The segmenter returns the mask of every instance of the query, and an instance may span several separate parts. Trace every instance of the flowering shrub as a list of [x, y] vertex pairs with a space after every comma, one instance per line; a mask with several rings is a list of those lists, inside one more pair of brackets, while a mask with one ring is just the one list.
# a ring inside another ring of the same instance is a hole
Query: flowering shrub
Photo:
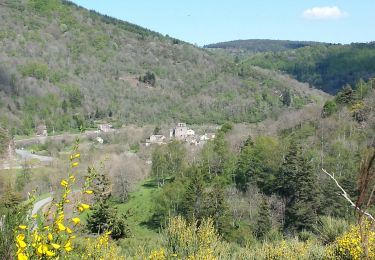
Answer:
[[[65, 213], [67, 204], [71, 203], [68, 197], [72, 190], [72, 186], [76, 181], [76, 168], [79, 164], [80, 155], [77, 151], [79, 141], [77, 140], [70, 158], [70, 170], [67, 178], [62, 180], [60, 183], [64, 191], [61, 198], [52, 201], [54, 209], [50, 207], [47, 212], [39, 216], [38, 214], [31, 216], [32, 221], [19, 225], [16, 234], [17, 258], [21, 260], [34, 259], [66, 257], [72, 254], [74, 248], [73, 241], [76, 237], [74, 230], [76, 226], [80, 224], [80, 218], [75, 216], [68, 219]], [[93, 172], [89, 172], [85, 180], [81, 193], [89, 195], [93, 192], [89, 189], [91, 181], [95, 177]], [[90, 208], [90, 205], [79, 200], [74, 207], [75, 209], [73, 214], [78, 214]]]
[[327, 248], [326, 253], [326, 258], [329, 259], [375, 259], [375, 232], [371, 226], [371, 223], [366, 220], [359, 225], [352, 226], [350, 230], [341, 236], [337, 238], [334, 244]]
[[164, 242], [165, 246], [158, 250], [154, 250], [149, 257], [149, 259], [158, 260], [177, 258], [175, 259], [200, 259], [208, 260], [219, 259], [219, 256], [225, 254], [226, 248], [227, 250], [226, 244], [220, 241], [220, 237], [214, 227], [212, 219], [206, 219], [198, 226], [196, 220], [191, 223], [187, 223], [185, 219], [180, 216], [176, 217], [170, 218], [168, 226], [164, 232], [166, 238]]
[[96, 259], [120, 260], [125, 258], [119, 254], [119, 249], [111, 240], [109, 236], [110, 236], [111, 232], [106, 232], [102, 234], [102, 235], [95, 238], [87, 238], [85, 242], [85, 249], [82, 253], [78, 254], [79, 259], [87, 260]]

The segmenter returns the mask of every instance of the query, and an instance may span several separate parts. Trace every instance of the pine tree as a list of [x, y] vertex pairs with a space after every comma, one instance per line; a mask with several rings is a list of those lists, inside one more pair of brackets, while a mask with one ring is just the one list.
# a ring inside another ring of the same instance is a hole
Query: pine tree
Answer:
[[182, 212], [185, 217], [189, 220], [197, 220], [198, 222], [205, 216], [204, 207], [205, 195], [204, 188], [205, 190], [205, 185], [201, 171], [197, 168], [193, 168], [191, 171], [191, 174], [184, 198], [181, 204]]
[[93, 208], [92, 213], [88, 217], [87, 222], [87, 226], [92, 233], [100, 234], [107, 231], [111, 231], [111, 237], [114, 239], [118, 239], [127, 236], [129, 232], [128, 225], [126, 224], [127, 214], [123, 214], [119, 216], [117, 208], [113, 206], [111, 206], [108, 200], [106, 200], [96, 204]]
[[[100, 234], [108, 230], [111, 231], [111, 238], [118, 239], [122, 237], [127, 236], [129, 232], [127, 224], [126, 225], [127, 214], [123, 214], [119, 216], [117, 208], [111, 205], [110, 202], [112, 188], [109, 180], [106, 174], [101, 173], [96, 175], [96, 177], [93, 182], [93, 186], [94, 196], [96, 202], [93, 207], [92, 212], [88, 217], [87, 222], [87, 227], [92, 233], [96, 233]], [[89, 168], [89, 171], [94, 169]]]
[[215, 227], [218, 232], [222, 234], [224, 233], [228, 233], [230, 225], [229, 222], [229, 216], [228, 212], [229, 208], [226, 202], [225, 195], [225, 191], [223, 185], [219, 182], [219, 178], [215, 179], [213, 184], [208, 193], [206, 197], [205, 206], [205, 210], [206, 214], [205, 215], [212, 218], [214, 222]]
[[238, 161], [237, 162], [235, 174], [235, 181], [237, 186], [241, 191], [245, 192], [247, 188], [249, 183], [256, 182], [256, 176], [260, 169], [258, 167], [259, 163], [257, 159], [253, 153], [253, 147], [254, 143], [252, 141], [250, 137], [245, 143], [241, 150]]
[[92, 233], [95, 233], [100, 234], [108, 230], [110, 225], [109, 220], [113, 217], [109, 205], [106, 200], [98, 203], [96, 203], [92, 210], [92, 212], [88, 217], [87, 222], [87, 226]]
[[319, 192], [315, 176], [310, 163], [301, 153], [300, 145], [292, 144], [283, 164], [280, 171], [279, 180], [280, 185], [279, 190], [281, 196], [285, 197], [286, 201], [285, 221], [284, 228], [288, 230], [296, 230], [311, 229], [313, 224], [316, 223], [317, 217], [317, 213], [319, 206]]
[[61, 106], [64, 112], [65, 113], [66, 113], [68, 109], [68, 105], [65, 99], [64, 99]]
[[289, 90], [285, 90], [283, 93], [282, 97], [282, 101], [283, 105], [288, 107], [290, 106], [292, 101], [290, 92]]

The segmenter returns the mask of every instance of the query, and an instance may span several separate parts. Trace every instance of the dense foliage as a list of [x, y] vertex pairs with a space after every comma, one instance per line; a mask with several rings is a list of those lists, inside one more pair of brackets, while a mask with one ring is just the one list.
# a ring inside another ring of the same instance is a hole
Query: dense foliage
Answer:
[[[190, 146], [177, 141], [151, 148], [152, 163], [150, 177], [140, 194], [131, 193], [123, 200], [118, 200], [120, 194], [112, 195], [112, 187], [119, 185], [117, 176], [104, 174], [104, 168], [98, 172], [89, 166], [87, 175], [81, 176], [76, 170], [81, 154], [72, 153], [69, 177], [57, 181], [59, 188], [57, 192], [56, 209], [48, 209], [38, 221], [39, 226], [50, 226], [49, 230], [39, 229], [30, 235], [25, 231], [33, 227], [33, 219], [27, 220], [21, 210], [25, 208], [20, 197], [0, 183], [2, 190], [1, 214], [14, 214], [18, 218], [6, 219], [5, 226], [11, 233], [0, 233], [0, 249], [3, 254], [14, 255], [18, 246], [20, 256], [32, 256], [40, 254], [52, 258], [58, 255], [87, 259], [93, 255], [105, 259], [126, 257], [132, 259], [139, 257], [153, 259], [181, 258], [208, 256], [212, 259], [359, 259], [372, 255], [373, 229], [364, 218], [356, 223], [353, 209], [341, 195], [334, 182], [322, 172], [321, 167], [332, 173], [354, 202], [361, 193], [367, 199], [372, 186], [364, 190], [357, 185], [359, 166], [366, 161], [366, 153], [375, 157], [373, 146], [373, 131], [375, 124], [373, 109], [375, 94], [372, 80], [359, 83], [354, 89], [346, 88], [330, 101], [335, 103], [337, 109], [327, 116], [317, 112], [308, 120], [270, 136], [263, 134], [253, 134], [239, 141], [240, 146], [232, 146], [232, 136], [238, 125], [224, 124], [216, 134], [216, 138], [208, 142], [191, 156]], [[82, 191], [85, 197], [74, 202], [71, 193], [77, 179], [85, 185]], [[71, 203], [78, 212], [91, 211], [74, 217], [69, 217], [65, 211]], [[360, 108], [366, 108], [364, 120], [358, 121], [355, 116]], [[26, 168], [19, 171], [20, 179], [24, 171], [31, 175], [30, 182], [35, 172]], [[55, 218], [50, 225], [46, 217], [49, 213]], [[364, 169], [374, 170], [370, 161]], [[134, 221], [133, 214], [141, 217], [142, 221]], [[373, 212], [373, 204], [369, 203], [367, 210]], [[73, 240], [73, 232], [81, 238]], [[363, 241], [363, 234], [372, 240]], [[129, 237], [128, 225], [133, 231]], [[27, 185], [17, 187], [24, 190]], [[163, 230], [159, 235], [154, 231]], [[12, 183], [17, 184], [17, 176]]]
[[[373, 107], [374, 96], [373, 81], [359, 83], [348, 98], [343, 99], [348, 91], [344, 90], [337, 95], [335, 99], [327, 102], [335, 104], [329, 115], [325, 112], [297, 127], [282, 132], [277, 136], [266, 136], [260, 135], [254, 138], [250, 137], [242, 143], [239, 153], [234, 153], [229, 149], [226, 136], [230, 131], [220, 131], [215, 139], [207, 144], [200, 152], [199, 160], [174, 172], [168, 171], [169, 182], [160, 187], [155, 199], [154, 215], [151, 222], [163, 226], [170, 216], [180, 215], [188, 220], [200, 222], [207, 217], [211, 218], [217, 231], [227, 240], [246, 244], [251, 238], [247, 234], [244, 242], [244, 234], [252, 233], [254, 237], [260, 239], [272, 236], [273, 232], [281, 232], [287, 235], [298, 235], [305, 240], [314, 233], [326, 241], [332, 241], [332, 232], [334, 237], [341, 235], [349, 225], [341, 224], [342, 218], [352, 221], [354, 213], [344, 199], [337, 196], [337, 186], [321, 172], [321, 167], [336, 173], [337, 179], [354, 200], [358, 193], [356, 181], [364, 147], [371, 145], [374, 122], [372, 109], [366, 110], [366, 121], [358, 121], [355, 116], [356, 110], [352, 108], [361, 101], [362, 107]], [[337, 225], [335, 232], [330, 228], [332, 220]], [[327, 104], [321, 109], [327, 112]], [[154, 156], [161, 152], [155, 149]], [[168, 158], [164, 157], [165, 162], [168, 166]], [[338, 218], [328, 220], [327, 216]], [[358, 95], [361, 90], [366, 95]], [[246, 205], [251, 205], [249, 209], [245, 209]]]
[[283, 71], [292, 75], [300, 81], [308, 83], [329, 93], [334, 94], [338, 92], [345, 84], [349, 84], [353, 86], [361, 79], [367, 80], [375, 75], [375, 43], [361, 44], [353, 44], [347, 45], [319, 45], [302, 48], [296, 50], [290, 51], [271, 53], [262, 53], [254, 55], [244, 61], [242, 66], [247, 66], [254, 65], [270, 69]]

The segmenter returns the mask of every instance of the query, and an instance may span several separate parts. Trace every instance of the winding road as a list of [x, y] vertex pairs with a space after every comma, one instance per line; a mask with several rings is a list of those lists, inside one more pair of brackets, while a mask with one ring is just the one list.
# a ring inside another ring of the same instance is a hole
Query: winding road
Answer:
[[27, 160], [36, 159], [42, 162], [49, 162], [54, 160], [54, 158], [53, 157], [37, 155], [30, 152], [26, 150], [18, 149], [15, 150], [16, 154], [17, 154], [23, 158], [21, 159]]
[[47, 204], [51, 202], [52, 201], [52, 197], [48, 197], [46, 198], [41, 200], [35, 203], [32, 210], [32, 215], [37, 214], [38, 211]]

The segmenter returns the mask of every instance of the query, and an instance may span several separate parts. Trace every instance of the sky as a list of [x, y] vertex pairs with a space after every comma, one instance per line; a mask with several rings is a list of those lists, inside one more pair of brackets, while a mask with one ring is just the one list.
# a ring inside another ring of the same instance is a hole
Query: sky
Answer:
[[101, 0], [73, 0], [76, 4], [116, 18], [130, 22], [163, 34], [201, 46], [211, 43], [242, 39], [307, 40], [335, 43], [368, 42], [375, 41], [375, 0], [243, 0]]

